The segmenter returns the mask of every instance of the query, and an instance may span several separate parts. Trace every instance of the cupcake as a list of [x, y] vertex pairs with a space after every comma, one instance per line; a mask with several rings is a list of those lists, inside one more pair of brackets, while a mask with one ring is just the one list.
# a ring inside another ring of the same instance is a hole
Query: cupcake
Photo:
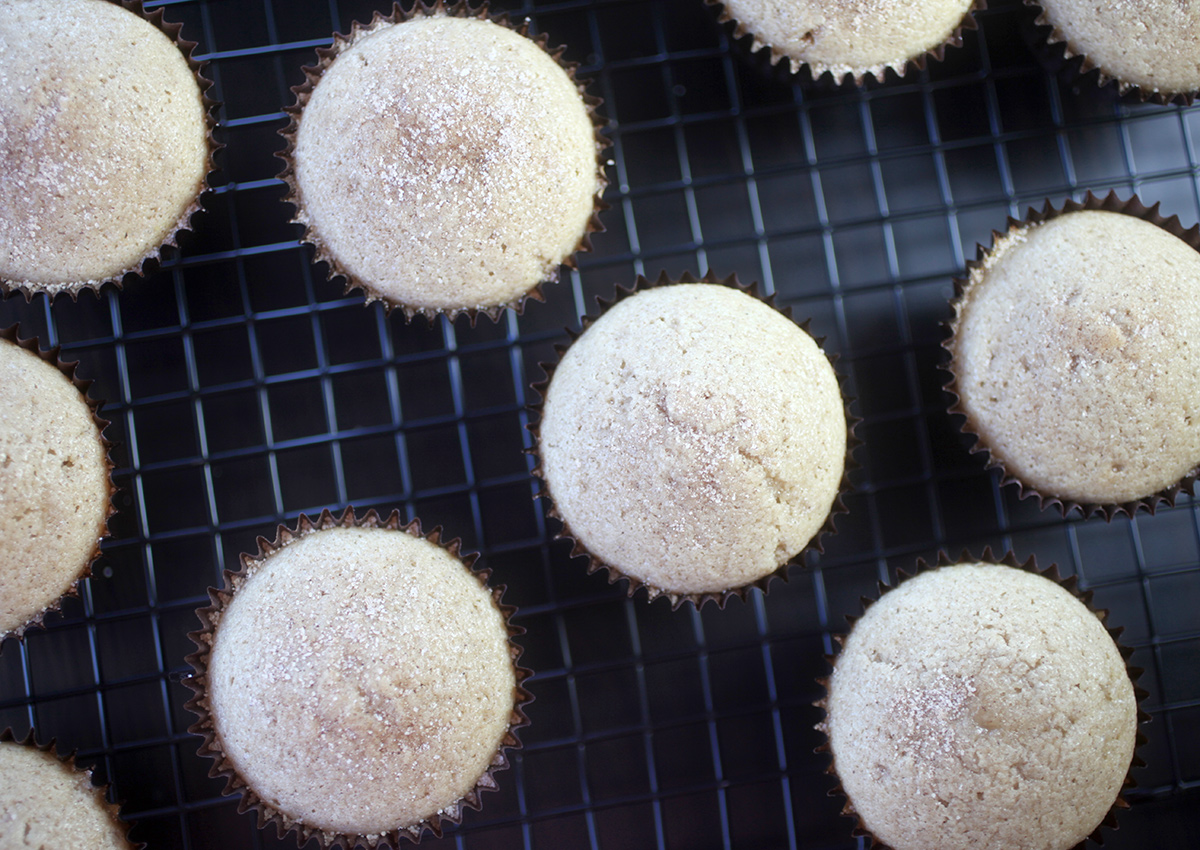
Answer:
[[1200, 334], [1200, 231], [1183, 231], [1176, 219], [1166, 220], [1134, 199], [1123, 203], [1112, 193], [1103, 202], [1090, 195], [1084, 203], [1068, 202], [1060, 212], [1049, 205], [996, 235], [991, 251], [982, 251], [959, 286], [949, 340], [951, 389], [958, 399], [952, 410], [965, 416], [964, 430], [978, 436], [977, 450], [986, 450], [1005, 478], [1048, 501], [1110, 516], [1173, 500], [1182, 487], [1190, 491], [1200, 459], [1200, 352], [1194, 344]]
[[521, 705], [530, 698], [520, 683], [529, 673], [515, 666], [520, 650], [511, 642], [510, 607], [499, 604], [503, 588], [487, 587], [488, 571], [471, 571], [475, 556], [460, 557], [458, 540], [442, 545], [439, 530], [422, 537], [418, 521], [401, 528], [397, 512], [384, 522], [372, 511], [359, 521], [350, 508], [337, 520], [326, 510], [315, 523], [302, 515], [295, 531], [281, 527], [274, 544], [260, 538], [258, 555], [244, 555], [240, 572], [226, 572], [226, 589], [210, 591], [212, 606], [198, 612], [205, 628], [191, 635], [200, 650], [188, 659], [197, 672], [187, 683], [197, 693], [188, 706], [202, 719], [190, 729], [206, 739], [199, 753], [217, 760], [211, 773], [229, 778], [227, 791], [243, 793], [242, 809], [258, 809], [260, 826], [274, 821], [281, 835], [294, 828], [302, 845], [315, 836], [323, 846], [396, 844], [402, 834], [416, 841], [427, 827], [440, 836], [443, 821], [459, 822], [464, 805], [479, 808], [479, 792], [497, 787], [492, 772], [508, 765], [503, 749], [519, 745], [513, 731], [526, 722]]
[[90, 771], [74, 768], [73, 758], [59, 759], [52, 744], [45, 747], [35, 746], [33, 731], [21, 742], [15, 741], [10, 728], [0, 733], [0, 811], [0, 848], [59, 848], [76, 847], [91, 850], [132, 850], [133, 846], [126, 837], [127, 828], [117, 817], [118, 806], [108, 804], [103, 790], [92, 785]]
[[1066, 850], [1080, 844], [1111, 818], [1134, 760], [1140, 709], [1124, 656], [1103, 624], [1104, 617], [1029, 562], [1019, 569], [1011, 556], [1003, 563], [944, 564], [907, 578], [872, 602], [844, 640], [827, 683], [826, 718], [817, 728], [827, 734], [832, 768], [848, 801], [845, 811], [859, 818], [859, 829], [893, 850], [944, 850], [973, 847], [1020, 847], [1035, 850]]
[[294, 89], [298, 101], [291, 107], [283, 174], [298, 221], [332, 276], [345, 276], [348, 290], [363, 289], [366, 299], [404, 310], [406, 317], [485, 313], [495, 320], [506, 306], [520, 309], [528, 296], [541, 300], [541, 282], [554, 281], [577, 250], [589, 248], [588, 234], [600, 228], [596, 215], [605, 181], [598, 154], [604, 147], [596, 104], [560, 58], [563, 49], [548, 50], [545, 37], [528, 38], [528, 23], [513, 30], [504, 16], [489, 18], [486, 6], [472, 11], [465, 2], [447, 6], [440, 0], [431, 7], [421, 4], [353, 27], [349, 36], [335, 35], [332, 48], [319, 51], [319, 66], [306, 69], [309, 82]]
[[83, 288], [97, 289], [106, 282], [120, 283], [125, 274], [141, 272], [146, 261], [158, 258], [162, 245], [175, 245], [177, 232], [188, 225], [211, 167], [210, 106], [203, 93], [210, 83], [198, 76], [199, 65], [189, 58], [193, 43], [178, 41], [179, 25], [163, 25], [161, 10], [143, 18], [140, 1], [120, 4], [106, 0], [7, 0], [0, 9], [0, 116], [0, 162], [5, 163], [0, 188], [0, 288], [25, 294], [66, 292], [75, 298]]
[[849, 438], [845, 410], [834, 369], [816, 341], [784, 314], [737, 287], [733, 278], [718, 284], [714, 276], [673, 284], [663, 275], [655, 285], [640, 277], [634, 291], [621, 290], [598, 318], [584, 318], [584, 330], [536, 388], [544, 396], [537, 432], [538, 474], [564, 532], [590, 560], [590, 571], [606, 567], [612, 580], [628, 578], [630, 595], [644, 585], [651, 600], [665, 594], [676, 607], [687, 599], [698, 605], [766, 585], [815, 540], [839, 505]]
[[878, 0], [872, 3], [831, 3], [813, 0], [706, 0], [707, 4], [723, 6], [720, 21], [735, 23], [734, 37], [751, 36], [751, 51], [768, 50], [772, 66], [786, 57], [794, 74], [807, 65], [814, 80], [829, 72], [835, 84], [850, 76], [860, 86], [868, 74], [881, 82], [888, 67], [902, 77], [910, 64], [923, 69], [927, 55], [941, 60], [946, 46], [962, 46], [961, 31], [976, 27], [971, 11], [985, 7], [982, 0], [925, 0], [910, 3], [903, 0]]
[[15, 326], [0, 333], [0, 451], [0, 560], [0, 640], [9, 635], [21, 636], [28, 627], [39, 622], [78, 581], [89, 574], [112, 511], [108, 444], [101, 434], [107, 423], [96, 415], [101, 404], [86, 398], [88, 383], [74, 378], [75, 364], [62, 364], [55, 351], [39, 352], [36, 340], [19, 340]]
[[1124, 0], [1118, 3], [1099, 3], [1082, 0], [1025, 0], [1026, 4], [1040, 8], [1037, 23], [1051, 28], [1048, 38], [1051, 44], [1063, 43], [1067, 59], [1078, 57], [1080, 73], [1098, 71], [1098, 85], [1104, 85], [1115, 80], [1121, 93], [1136, 92], [1142, 100], [1152, 99], [1165, 104], [1173, 101], [1190, 104], [1200, 89], [1200, 8], [1193, 3], [1176, 0]]

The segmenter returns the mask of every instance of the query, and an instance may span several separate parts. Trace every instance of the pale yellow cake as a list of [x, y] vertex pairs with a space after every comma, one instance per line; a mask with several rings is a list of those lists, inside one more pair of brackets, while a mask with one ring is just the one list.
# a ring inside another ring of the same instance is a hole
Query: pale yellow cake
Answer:
[[902, 73], [908, 62], [946, 43], [960, 26], [972, 6], [971, 0], [857, 0], [833, 3], [820, 0], [722, 0], [728, 16], [753, 37], [754, 49], [768, 48], [776, 59], [786, 57], [795, 73], [807, 64], [815, 78], [828, 71], [838, 82], [848, 75], [858, 80], [868, 73], [881, 80], [886, 67]]
[[488, 770], [510, 728], [517, 688], [505, 619], [488, 588], [457, 559], [439, 546], [397, 529], [342, 527], [308, 533], [252, 565], [247, 575], [234, 580], [235, 594], [217, 620], [207, 672], [207, 700], [220, 751], [269, 812], [280, 813], [285, 822], [335, 835], [375, 836], [413, 827], [462, 800]]
[[126, 830], [108, 806], [101, 790], [93, 786], [89, 772], [73, 769], [52, 754], [35, 747], [9, 741], [0, 743], [0, 850], [27, 850], [31, 848], [85, 848], [89, 850], [131, 850], [132, 846], [126, 838]]
[[79, 391], [57, 366], [5, 339], [0, 339], [0, 514], [0, 637], [21, 633], [28, 624], [38, 621], [85, 572], [99, 549], [109, 511], [110, 486], [106, 450], [91, 409]]
[[5, 0], [0, 5], [0, 281], [27, 292], [73, 292], [119, 279], [159, 252], [198, 207], [209, 163], [208, 127], [199, 84], [180, 48], [147, 20], [107, 0]]
[[1083, 841], [1099, 825], [1117, 799], [1133, 757], [1137, 723], [1136, 697], [1119, 650], [1096, 615], [1063, 587], [1037, 574], [995, 564], [964, 564], [922, 573], [884, 594], [854, 626], [834, 664], [829, 686], [826, 724], [836, 772], [853, 809], [879, 841], [897, 850], [946, 850], [984, 847], [1065, 850]]
[[1070, 55], [1082, 55], [1109, 77], [1116, 78], [1123, 90], [1132, 84], [1146, 92], [1168, 94], [1189, 94], [1200, 91], [1200, 4], [1187, 0], [1118, 0], [1099, 4], [1093, 0], [1037, 0], [1043, 11], [1038, 22], [1053, 26], [1058, 36], [1065, 42]]
[[426, 314], [486, 309], [516, 303], [539, 283], [557, 278], [559, 266], [574, 253], [586, 233], [603, 180], [592, 118], [574, 79], [537, 43], [502, 25], [477, 18], [419, 14], [404, 22], [380, 21], [353, 34], [321, 76], [302, 110], [294, 139], [295, 220], [306, 224], [322, 258], [366, 291], [368, 298]]
[[670, 594], [712, 593], [742, 587], [769, 575], [798, 554], [823, 527], [837, 496], [846, 456], [847, 422], [835, 372], [816, 342], [787, 317], [743, 291], [715, 284], [693, 283], [644, 289], [605, 312], [565, 353], [549, 384], [539, 431], [539, 448], [546, 487], [568, 530], [593, 556], [621, 573]]
[[974, 269], [956, 308], [951, 365], [967, 426], [1008, 473], [1045, 495], [1091, 504], [1119, 504], [1141, 499], [1176, 484], [1200, 464], [1200, 283], [1200, 254], [1179, 238], [1142, 219], [1115, 212], [1078, 211], [1039, 224], [1020, 225], [998, 240], [981, 268]]

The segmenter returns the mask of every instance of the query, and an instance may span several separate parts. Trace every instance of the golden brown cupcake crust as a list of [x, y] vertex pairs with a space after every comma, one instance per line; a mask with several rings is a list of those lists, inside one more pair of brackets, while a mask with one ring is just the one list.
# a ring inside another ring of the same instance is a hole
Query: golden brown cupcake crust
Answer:
[[827, 725], [836, 772], [856, 814], [879, 840], [899, 850], [981, 847], [1016, 847], [1064, 850], [1084, 840], [1101, 822], [1117, 798], [1133, 758], [1137, 723], [1136, 697], [1119, 650], [1095, 614], [1060, 585], [1035, 573], [993, 564], [965, 564], [924, 572], [884, 594], [854, 626], [835, 662], [829, 688]]
[[968, 427], [1011, 475], [1044, 494], [1091, 504], [1115, 504], [1145, 498], [1180, 481], [1200, 463], [1200, 319], [1200, 253], [1160, 227], [1127, 214], [1079, 210], [1041, 224], [1021, 226], [1000, 238], [980, 268], [974, 269], [957, 307], [951, 365]]
[[264, 802], [287, 819], [331, 833], [374, 836], [417, 824], [462, 799], [489, 768], [507, 731], [514, 706], [516, 682], [505, 621], [488, 591], [461, 562], [436, 545], [398, 530], [336, 528], [305, 534], [253, 566], [245, 578], [235, 578], [235, 595], [219, 618], [208, 666], [209, 699], [217, 740], [234, 768]]
[[138, 270], [184, 223], [197, 206], [208, 168], [209, 148], [205, 109], [197, 79], [177, 45], [146, 20], [106, 0], [62, 0], [53, 4], [32, 0], [6, 0], [0, 12], [0, 134], [0, 277], [28, 291], [78, 291]]
[[493, 307], [518, 300], [540, 282], [557, 278], [558, 266], [572, 254], [587, 231], [602, 184], [593, 121], [575, 83], [564, 69], [534, 41], [489, 20], [440, 14], [394, 23], [383, 20], [357, 32], [319, 79], [299, 119], [294, 156], [299, 209], [295, 220], [305, 223], [351, 279], [367, 288], [368, 296], [427, 313]]
[[601, 561], [658, 589], [681, 594], [716, 592], [744, 586], [770, 574], [802, 550], [825, 523], [842, 481], [848, 429], [834, 369], [811, 337], [779, 312], [737, 289], [713, 284], [679, 284], [640, 291], [609, 309], [574, 343], [557, 366], [547, 392], [539, 438], [543, 478], [568, 531]]
[[88, 848], [92, 850], [131, 850], [124, 831], [108, 809], [101, 790], [93, 786], [88, 772], [73, 769], [50, 752], [20, 743], [0, 741], [0, 837], [0, 850], [23, 850], [27, 848]]
[[36, 620], [81, 578], [96, 552], [109, 512], [110, 489], [105, 447], [91, 409], [81, 393], [55, 365], [5, 339], [0, 339], [0, 454], [0, 628], [0, 638]]

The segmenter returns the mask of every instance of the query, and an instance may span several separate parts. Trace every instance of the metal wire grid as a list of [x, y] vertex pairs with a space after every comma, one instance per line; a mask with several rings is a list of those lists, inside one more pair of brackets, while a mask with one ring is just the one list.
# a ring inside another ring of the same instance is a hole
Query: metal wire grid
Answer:
[[[608, 232], [544, 303], [494, 325], [406, 326], [320, 280], [282, 212], [272, 155], [288, 88], [331, 30], [371, 16], [370, 3], [176, 0], [166, 12], [200, 43], [221, 100], [225, 167], [194, 240], [152, 280], [77, 303], [6, 300], [0, 314], [82, 361], [113, 421], [120, 506], [98, 575], [50, 626], [0, 654], [0, 725], [37, 728], [96, 764], [151, 847], [274, 847], [204, 774], [178, 679], [204, 589], [277, 523], [326, 506], [395, 507], [465, 536], [521, 606], [536, 703], [512, 772], [444, 843], [462, 847], [853, 847], [815, 747], [815, 677], [858, 596], [939, 547], [1011, 547], [1079, 574], [1128, 631], [1154, 716], [1133, 806], [1108, 844], [1192, 846], [1200, 839], [1193, 815], [1200, 778], [1200, 629], [1200, 531], [1192, 502], [1131, 521], [1060, 521], [998, 490], [945, 417], [936, 364], [950, 278], [991, 230], [1028, 203], [1105, 189], [1135, 190], [1191, 223], [1197, 219], [1197, 109], [1126, 106], [1084, 87], [1074, 94], [1035, 61], [1028, 13], [1014, 3], [995, 3], [965, 47], [925, 73], [860, 92], [800, 89], [753, 69], [695, 0], [498, 3], [566, 44], [605, 101], [613, 144]], [[656, 270], [739, 272], [813, 320], [846, 374], [866, 443], [849, 512], [821, 558], [764, 597], [701, 613], [632, 601], [570, 561], [530, 497], [524, 405], [554, 344], [597, 295]]]

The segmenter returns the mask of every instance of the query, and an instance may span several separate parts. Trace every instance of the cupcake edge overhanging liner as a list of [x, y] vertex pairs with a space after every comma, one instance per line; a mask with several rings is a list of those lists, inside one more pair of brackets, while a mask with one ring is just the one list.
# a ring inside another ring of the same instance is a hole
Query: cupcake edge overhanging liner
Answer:
[[1061, 59], [1066, 65], [1061, 69], [1068, 82], [1088, 81], [1099, 90], [1115, 83], [1120, 96], [1136, 97], [1141, 103], [1149, 102], [1165, 106], [1174, 104], [1191, 106], [1199, 92], [1164, 92], [1156, 90], [1147, 90], [1134, 83], [1130, 83], [1108, 73], [1084, 52], [1074, 48], [1069, 37], [1058, 27], [1050, 22], [1045, 7], [1036, 0], [1023, 0], [1024, 5], [1037, 12], [1034, 24], [1038, 29], [1047, 51], [1044, 61], [1051, 61], [1057, 64], [1055, 57], [1057, 51], [1061, 51]]
[[[919, 72], [925, 69], [930, 59], [939, 62], [944, 61], [946, 48], [963, 46], [963, 32], [978, 29], [975, 13], [987, 9], [986, 0], [974, 0], [960, 21], [951, 31], [948, 37], [936, 46], [917, 55], [856, 71], [851, 69], [836, 75], [828, 66], [814, 66], [770, 45], [731, 13], [725, 0], [704, 0], [705, 4], [718, 10], [718, 23], [729, 27], [733, 42], [744, 49], [751, 57], [764, 51], [770, 67], [783, 69], [789, 81], [810, 82], [815, 85], [826, 85], [836, 88], [865, 86], [867, 79], [884, 84], [889, 70], [899, 79], [914, 71]], [[802, 78], [807, 70], [807, 79]]]
[[447, 309], [416, 307], [375, 292], [372, 284], [349, 271], [325, 244], [317, 230], [305, 217], [303, 200], [297, 180], [294, 159], [301, 116], [320, 79], [341, 53], [361, 38], [382, 27], [401, 24], [417, 18], [443, 15], [484, 20], [503, 26], [532, 41], [566, 73], [580, 95], [593, 126], [593, 136], [596, 146], [597, 189], [593, 197], [593, 209], [578, 243], [560, 265], [573, 270], [577, 268], [577, 254], [592, 251], [591, 234], [605, 231], [598, 214], [610, 207], [601, 199], [607, 184], [604, 151], [611, 143], [602, 132], [608, 122], [598, 111], [604, 100], [587, 92], [587, 82], [575, 78], [579, 63], [563, 61], [566, 45], [548, 47], [549, 34], [530, 35], [530, 19], [514, 26], [507, 12], [490, 14], [488, 2], [473, 8], [468, 0], [436, 1], [417, 0], [407, 12], [397, 0], [389, 15], [377, 10], [366, 25], [354, 20], [349, 35], [334, 32], [332, 46], [317, 48], [318, 64], [303, 67], [306, 82], [290, 88], [297, 100], [283, 109], [289, 120], [279, 133], [287, 143], [285, 149], [275, 154], [284, 164], [277, 178], [286, 183], [287, 191], [282, 200], [295, 209], [290, 223], [303, 225], [305, 232], [300, 240], [314, 247], [313, 262], [327, 264], [326, 279], [344, 278], [344, 294], [362, 291], [366, 305], [379, 300], [388, 314], [399, 309], [409, 324], [418, 314], [431, 324], [441, 314], [451, 321], [464, 314], [473, 327], [481, 313], [496, 323], [508, 308], [522, 316], [527, 300], [545, 302], [544, 284], [558, 282], [560, 267], [517, 297], [497, 305], [456, 307]]
[[[257, 537], [257, 554], [243, 553], [239, 570], [224, 570], [224, 587], [208, 589], [210, 604], [195, 611], [203, 627], [187, 635], [198, 649], [184, 659], [194, 670], [181, 681], [194, 693], [184, 706], [199, 718], [187, 731], [204, 738], [197, 754], [214, 760], [208, 776], [226, 779], [225, 795], [240, 794], [238, 814], [254, 809], [257, 813], [259, 830], [273, 823], [281, 840], [293, 830], [299, 848], [315, 837], [322, 848], [398, 846], [402, 837], [418, 844], [427, 830], [440, 839], [446, 823], [459, 824], [466, 809], [482, 809], [481, 792], [499, 789], [494, 774], [511, 766], [506, 750], [522, 747], [516, 731], [530, 723], [524, 709], [534, 698], [523, 684], [533, 673], [517, 664], [524, 650], [512, 640], [526, 631], [510, 622], [518, 608], [502, 603], [505, 585], [488, 585], [492, 570], [474, 568], [478, 553], [463, 554], [461, 539], [444, 540], [440, 525], [425, 533], [418, 518], [404, 524], [397, 509], [384, 520], [373, 508], [358, 518], [351, 504], [338, 516], [327, 509], [314, 519], [301, 512], [294, 528], [278, 524], [274, 541]], [[490, 594], [504, 621], [516, 683], [509, 725], [488, 767], [467, 794], [438, 813], [415, 824], [371, 836], [346, 834], [322, 829], [284, 815], [252, 789], [224, 754], [207, 697], [207, 674], [213, 639], [222, 615], [253, 565], [259, 564], [283, 548], [307, 534], [337, 528], [378, 528], [407, 534], [440, 547], [461, 563]]]
[[[1137, 785], [1131, 771], [1147, 764], [1137, 751], [1149, 742], [1142, 728], [1151, 718], [1142, 705], [1150, 694], [1137, 684], [1145, 670], [1130, 664], [1133, 649], [1122, 644], [1119, 639], [1125, 628], [1107, 626], [1108, 609], [1098, 609], [1092, 605], [1093, 590], [1079, 590], [1077, 576], [1062, 578], [1055, 563], [1041, 570], [1034, 555], [1020, 562], [1011, 549], [998, 559], [989, 545], [978, 558], [965, 548], [958, 559], [953, 559], [940, 549], [933, 564], [919, 557], [912, 572], [898, 570], [896, 582], [890, 586], [878, 581], [875, 598], [860, 596], [861, 612], [857, 615], [844, 615], [850, 629], [884, 594], [923, 573], [964, 563], [984, 563], [1008, 566], [1048, 579], [1066, 590], [1099, 619], [1120, 654], [1133, 689], [1137, 710], [1136, 715], [1137, 727], [1132, 758], [1116, 798], [1101, 821], [1084, 840], [1070, 850], [1082, 850], [1089, 839], [1103, 845], [1102, 828], [1117, 829], [1117, 810], [1130, 808], [1124, 791]], [[869, 839], [869, 847], [888, 849], [864, 823], [841, 783], [828, 732], [828, 703], [832, 672], [849, 632], [832, 636], [838, 648], [835, 654], [824, 656], [831, 673], [816, 680], [825, 695], [812, 704], [824, 713], [824, 718], [813, 727], [825, 736], [824, 742], [815, 749], [815, 753], [828, 755], [830, 761], [824, 772], [837, 782], [827, 793], [844, 801], [840, 814], [856, 821], [851, 835]]]
[[33, 748], [49, 755], [72, 771], [86, 775], [96, 796], [99, 805], [111, 819], [114, 826], [122, 836], [129, 850], [143, 850], [147, 845], [143, 842], [131, 842], [128, 835], [131, 830], [137, 822], [120, 818], [121, 803], [109, 803], [107, 796], [107, 785], [99, 786], [92, 783], [92, 770], [78, 767], [76, 763], [76, 755], [74, 751], [64, 756], [57, 751], [56, 740], [52, 738], [45, 744], [37, 743], [36, 729], [31, 728], [23, 738], [18, 739], [10, 726], [0, 730], [0, 744], [9, 743]]
[[46, 608], [19, 627], [0, 637], [0, 653], [9, 637], [22, 642], [28, 629], [35, 626], [44, 628], [44, 619], [47, 614], [59, 610], [63, 599], [69, 596], [79, 596], [79, 583], [92, 575], [92, 567], [101, 555], [101, 541], [109, 536], [108, 522], [116, 512], [112, 499], [117, 490], [112, 478], [114, 467], [111, 455], [113, 443], [103, 435], [110, 422], [98, 415], [105, 401], [91, 398], [87, 393], [94, 380], [77, 378], [78, 361], [65, 362], [60, 358], [61, 346], [46, 350], [39, 349], [37, 337], [22, 339], [19, 335], [20, 327], [18, 323], [0, 330], [0, 337], [36, 355], [44, 361], [56, 367], [75, 387], [88, 407], [104, 452], [104, 462], [108, 487], [105, 514], [93, 549], [73, 583]]
[[1125, 214], [1144, 220], [1179, 238], [1194, 249], [1200, 251], [1200, 224], [1185, 230], [1176, 215], [1165, 217], [1159, 213], [1159, 202], [1147, 207], [1136, 194], [1123, 202], [1113, 190], [1102, 198], [1088, 191], [1083, 201], [1067, 200], [1057, 209], [1048, 198], [1040, 211], [1030, 206], [1023, 221], [1008, 216], [1005, 232], [992, 230], [992, 247], [986, 248], [978, 243], [976, 260], [967, 262], [965, 276], [954, 278], [954, 295], [950, 302], [953, 316], [943, 324], [946, 336], [941, 345], [948, 355], [939, 366], [947, 375], [943, 388], [953, 399], [947, 411], [960, 417], [960, 431], [976, 440], [969, 450], [971, 454], [987, 453], [987, 469], [998, 469], [1001, 477], [1000, 486], [1017, 485], [1019, 500], [1036, 497], [1040, 509], [1059, 508], [1064, 517], [1078, 507], [1085, 519], [1100, 513], [1107, 522], [1122, 514], [1132, 517], [1142, 508], [1152, 515], [1161, 504], [1174, 505], [1180, 493], [1193, 494], [1200, 467], [1194, 468], [1176, 483], [1144, 497], [1128, 502], [1111, 504], [1082, 502], [1045, 493], [1010, 473], [1003, 462], [988, 447], [979, 433], [973, 429], [957, 388], [958, 379], [953, 370], [953, 345], [960, 316], [959, 310], [964, 294], [984, 270], [996, 243], [1015, 230], [1039, 225], [1064, 215], [1080, 211], [1101, 211]]
[[[540, 449], [540, 423], [550, 384], [557, 366], [570, 347], [586, 330], [615, 305], [638, 292], [663, 286], [697, 283], [715, 284], [735, 289], [753, 297], [793, 321], [791, 307], [776, 307], [774, 294], [767, 296], [759, 295], [757, 283], [742, 285], [734, 274], [722, 279], [711, 270], [700, 279], [687, 272], [675, 280], [664, 271], [654, 280], [638, 274], [632, 289], [617, 284], [611, 300], [596, 296], [597, 311], [581, 317], [581, 330], [565, 329], [571, 340], [567, 345], [555, 344], [556, 361], [538, 363], [544, 373], [543, 378], [530, 386], [538, 394], [538, 400], [528, 407], [532, 421], [526, 426], [532, 437], [532, 448], [525, 450], [536, 460], [532, 473], [541, 482], [536, 496], [547, 503], [547, 513], [562, 525], [553, 537], [571, 541], [570, 558], [587, 558], [589, 575], [602, 569], [606, 571], [609, 585], [621, 580], [627, 581], [627, 597], [632, 598], [641, 588], [647, 591], [647, 603], [663, 596], [669, 600], [673, 611], [688, 601], [698, 609], [713, 601], [721, 609], [733, 596], [745, 600], [750, 590], [756, 587], [766, 593], [773, 579], [778, 578], [786, 582], [790, 567], [802, 567], [808, 551], [823, 552], [823, 537], [836, 533], [836, 516], [849, 512], [843, 500], [853, 489], [849, 474], [858, 467], [853, 454], [862, 441], [856, 436], [856, 427], [861, 420], [849, 410], [854, 399], [844, 393], [845, 377], [835, 368], [839, 356], [827, 354], [822, 346], [825, 337], [813, 338], [827, 360], [838, 382], [846, 420], [847, 442], [842, 474], [834, 500], [822, 525], [802, 549], [770, 573], [745, 585], [724, 590], [686, 593], [664, 590], [628, 574], [594, 555], [574, 532], [558, 509], [545, 476]], [[807, 334], [811, 320], [806, 320], [797, 326]]]
[[198, 43], [179, 37], [184, 24], [165, 21], [163, 7], [147, 13], [143, 7], [143, 0], [106, 0], [114, 5], [118, 5], [150, 23], [176, 45], [183, 55], [199, 87], [206, 129], [207, 157], [200, 190], [183, 212], [163, 242], [148, 252], [135, 264], [101, 280], [63, 282], [50, 286], [6, 279], [0, 275], [0, 287], [5, 298], [20, 292], [28, 304], [35, 295], [44, 291], [50, 300], [65, 292], [75, 302], [83, 291], [90, 291], [98, 297], [103, 286], [110, 283], [121, 289], [126, 275], [148, 276], [161, 261], [161, 252], [164, 247], [179, 248], [178, 239], [180, 233], [192, 230], [191, 224], [193, 217], [203, 209], [202, 202], [204, 195], [211, 191], [210, 178], [218, 169], [214, 156], [225, 146], [214, 139], [220, 103], [208, 96], [214, 81], [204, 76], [204, 70], [208, 62], [195, 59], [193, 54]]

